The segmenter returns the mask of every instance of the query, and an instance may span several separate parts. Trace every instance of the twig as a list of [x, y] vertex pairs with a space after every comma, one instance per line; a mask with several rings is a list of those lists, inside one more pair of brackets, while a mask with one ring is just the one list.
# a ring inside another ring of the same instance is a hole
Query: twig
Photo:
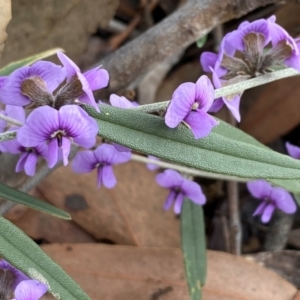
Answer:
[[179, 53], [183, 49], [187, 47], [208, 33], [218, 25], [235, 18], [242, 16], [259, 7], [274, 3], [280, 3], [282, 0], [215, 0], [190, 0], [183, 6], [159, 23], [134, 40], [128, 43], [95, 65], [102, 65], [110, 73], [110, 84], [105, 93], [109, 94], [126, 87], [137, 79], [142, 75], [147, 73], [156, 65], [162, 62], [175, 53]]
[[16, 138], [17, 131], [6, 131], [8, 132], [1, 133], [0, 136], [0, 142], [1, 142], [14, 139]]
[[[266, 74], [258, 77], [224, 87], [215, 90], [215, 99], [225, 96], [231, 95], [251, 88], [281, 79], [297, 75], [299, 75], [298, 71], [292, 68], [285, 68], [285, 69]], [[152, 104], [145, 105], [133, 108], [133, 110], [138, 110], [144, 112], [150, 113], [158, 111], [165, 109], [168, 105], [170, 101], [161, 102]]]
[[286, 245], [289, 235], [293, 222], [294, 216], [292, 215], [288, 215], [278, 210], [276, 210], [269, 225], [265, 239], [264, 246], [264, 251], [279, 251], [284, 249]]
[[203, 177], [207, 178], [234, 181], [247, 182], [252, 179], [246, 178], [241, 178], [233, 176], [227, 175], [217, 174], [190, 168], [183, 166], [170, 163], [159, 160], [151, 159], [150, 158], [134, 154], [132, 154], [131, 158], [132, 160], [144, 163], [148, 163], [157, 165], [163, 168], [168, 168], [176, 170], [180, 172], [189, 174], [195, 176]]
[[[229, 202], [228, 206], [229, 210], [229, 216], [230, 238], [230, 243], [231, 253], [235, 254], [236, 255], [241, 255], [241, 241], [242, 235], [240, 218], [239, 209], [239, 194], [238, 183], [235, 181], [229, 181], [227, 184], [228, 198]], [[236, 122], [231, 113], [230, 111], [228, 114], [228, 121], [232, 126], [236, 126]]]
[[23, 126], [23, 123], [18, 121], [18, 120], [8, 117], [2, 114], [0, 114], [0, 119], [5, 121], [13, 125], [19, 126]]

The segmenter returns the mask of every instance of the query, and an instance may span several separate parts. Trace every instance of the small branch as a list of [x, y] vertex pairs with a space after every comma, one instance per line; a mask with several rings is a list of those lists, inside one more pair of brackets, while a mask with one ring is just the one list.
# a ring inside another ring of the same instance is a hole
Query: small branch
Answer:
[[[298, 71], [292, 68], [285, 68], [285, 69], [266, 74], [258, 77], [224, 87], [215, 90], [215, 99], [225, 96], [231, 95], [251, 88], [281, 79], [293, 76], [300, 74]], [[151, 113], [165, 109], [168, 105], [170, 101], [161, 102], [152, 104], [144, 105], [137, 107], [131, 109], [135, 110], [142, 111], [142, 112]]]
[[24, 124], [15, 119], [8, 117], [2, 114], [0, 114], [0, 119], [5, 121], [11, 124], [12, 125], [21, 126], [25, 125]]
[[16, 138], [17, 131], [6, 131], [8, 132], [1, 133], [0, 136], [0, 142], [6, 141], [8, 140], [12, 140]]
[[190, 174], [190, 175], [202, 177], [214, 179], [225, 180], [233, 181], [246, 182], [250, 181], [252, 179], [247, 178], [243, 178], [227, 175], [217, 174], [209, 172], [199, 170], [190, 168], [183, 166], [170, 163], [159, 160], [150, 159], [150, 158], [134, 154], [133, 153], [131, 159], [138, 162], [154, 164], [160, 166], [160, 167], [168, 169], [168, 168], [176, 170], [180, 172]]

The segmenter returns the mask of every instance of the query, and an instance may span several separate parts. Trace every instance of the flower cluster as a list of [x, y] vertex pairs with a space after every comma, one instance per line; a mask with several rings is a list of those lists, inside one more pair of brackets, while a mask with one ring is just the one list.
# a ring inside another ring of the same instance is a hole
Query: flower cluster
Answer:
[[6, 105], [5, 110], [0, 112], [1, 114], [19, 122], [18, 126], [12, 122], [1, 120], [0, 125], [0, 132], [11, 130], [18, 130], [17, 140], [6, 142], [0, 144], [0, 151], [21, 154], [16, 169], [17, 173], [24, 169], [27, 175], [33, 176], [39, 156], [46, 159], [51, 169], [61, 158], [65, 166], [67, 164], [72, 142], [88, 149], [95, 145], [99, 128], [95, 120], [88, 115], [79, 105], [86, 104], [93, 106], [96, 110], [100, 111], [92, 92], [107, 86], [109, 77], [106, 70], [99, 68], [95, 68], [86, 72], [82, 73], [75, 63], [64, 54], [58, 51], [58, 57], [61, 62], [62, 66], [46, 61], [39, 61], [31, 65], [19, 68], [6, 77], [0, 79], [0, 101]]
[[[292, 67], [300, 71], [299, 40], [295, 40], [281, 27], [275, 23], [275, 15], [267, 19], [263, 19], [257, 20], [251, 23], [247, 21], [240, 24], [238, 29], [225, 35], [221, 43], [219, 53], [205, 52], [202, 55], [200, 60], [204, 71], [212, 74], [214, 86], [218, 88], [259, 76], [272, 71], [277, 67], [286, 66]], [[240, 106], [240, 93], [216, 99], [210, 109], [211, 112], [216, 112], [225, 104], [235, 117], [237, 121], [240, 121], [239, 104]]]
[[47, 285], [43, 283], [36, 280], [32, 280], [20, 271], [14, 267], [4, 260], [2, 259], [0, 262], [1, 291], [1, 299], [26, 300], [37, 300], [41, 298], [48, 290]]

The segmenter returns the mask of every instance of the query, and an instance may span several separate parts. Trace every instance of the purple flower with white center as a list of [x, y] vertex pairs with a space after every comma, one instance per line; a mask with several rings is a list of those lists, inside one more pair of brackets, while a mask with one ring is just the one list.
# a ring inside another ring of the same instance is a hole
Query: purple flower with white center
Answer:
[[206, 198], [201, 189], [199, 185], [193, 181], [186, 179], [176, 171], [170, 169], [168, 169], [163, 172], [156, 175], [156, 180], [159, 185], [166, 188], [170, 189], [170, 191], [165, 202], [164, 207], [165, 210], [168, 210], [174, 202], [174, 211], [176, 214], [180, 214], [183, 202], [185, 197], [192, 201], [196, 204], [200, 205], [204, 205], [206, 201]]
[[[66, 104], [66, 101], [70, 101], [66, 98], [71, 92], [72, 96], [72, 101], [77, 98], [82, 103], [88, 104], [92, 106], [99, 112], [100, 110], [97, 104], [93, 95], [93, 91], [104, 88], [108, 85], [109, 77], [108, 73], [106, 70], [99, 67], [94, 68], [82, 74], [78, 66], [69, 58], [61, 52], [57, 53], [59, 59], [64, 66], [66, 70], [67, 74], [67, 82], [65, 86], [61, 88], [58, 92], [56, 96], [56, 102], [58, 103], [62, 102], [62, 103]], [[61, 106], [60, 104], [57, 106]]]
[[208, 77], [204, 75], [199, 78], [196, 84], [189, 82], [181, 84], [174, 92], [165, 116], [165, 122], [168, 127], [173, 128], [177, 127], [183, 121], [191, 130], [195, 138], [197, 139], [205, 137], [211, 132], [212, 128], [219, 123], [211, 116], [207, 112], [212, 104], [214, 99], [214, 89]]
[[300, 147], [294, 145], [288, 142], [286, 142], [286, 145], [285, 143], [287, 150], [288, 154], [292, 157], [296, 159], [300, 159]]
[[60, 151], [62, 154], [64, 166], [68, 164], [68, 157], [72, 141], [77, 144], [85, 148], [89, 148], [95, 145], [96, 141], [96, 136], [99, 129], [96, 121], [92, 118], [81, 108], [75, 105], [65, 105], [58, 110], [57, 110], [48, 106], [43, 106], [36, 109], [29, 115], [24, 125], [18, 130], [17, 139], [20, 144], [25, 147], [37, 147], [43, 144], [46, 144], [48, 148], [46, 158], [48, 162], [48, 166], [51, 168], [57, 163]]
[[[292, 67], [300, 71], [300, 66], [299, 45], [285, 30], [275, 23], [275, 18], [274, 16], [266, 20], [263, 19], [252, 22], [243, 22], [237, 30], [229, 33], [223, 38], [218, 55], [208, 52], [203, 53], [201, 57], [201, 62], [204, 71], [213, 73], [213, 81], [216, 88], [222, 87], [256, 77], [272, 71], [278, 67], [287, 66]], [[241, 94], [235, 94], [217, 99], [213, 105], [210, 111], [218, 111], [225, 103], [231, 111], [236, 119], [240, 122], [239, 105]]]
[[98, 185], [98, 188], [100, 188], [102, 184], [107, 188], [112, 188], [116, 185], [117, 181], [113, 172], [112, 166], [118, 164], [124, 163], [130, 160], [131, 156], [131, 152], [120, 152], [116, 150], [114, 146], [107, 144], [101, 144], [96, 150], [92, 151], [84, 151], [77, 153], [73, 161], [72, 166], [73, 170], [78, 173], [87, 173], [91, 171], [96, 168], [98, 172], [98, 177], [97, 181]]
[[291, 195], [287, 191], [280, 187], [272, 187], [269, 183], [264, 180], [255, 180], [257, 181], [248, 182], [247, 187], [252, 196], [261, 200], [262, 200], [261, 204], [257, 208], [253, 214], [253, 216], [262, 215], [261, 220], [264, 224], [265, 223], [269, 222], [274, 211], [277, 208], [281, 210], [287, 214], [291, 214], [295, 213], [296, 209], [296, 205]]
[[66, 77], [66, 70], [60, 66], [50, 62], [44, 61], [39, 61], [29, 66], [24, 66], [12, 72], [2, 83], [0, 79], [0, 85], [2, 84], [0, 91], [0, 100], [4, 103], [9, 105], [22, 106], [33, 104], [36, 106], [47, 105], [51, 105], [53, 101], [52, 93]]
[[18, 284], [18, 285], [15, 290], [15, 298], [11, 300], [37, 300], [41, 298], [48, 290], [48, 289], [47, 285], [43, 283], [36, 280], [25, 280]]

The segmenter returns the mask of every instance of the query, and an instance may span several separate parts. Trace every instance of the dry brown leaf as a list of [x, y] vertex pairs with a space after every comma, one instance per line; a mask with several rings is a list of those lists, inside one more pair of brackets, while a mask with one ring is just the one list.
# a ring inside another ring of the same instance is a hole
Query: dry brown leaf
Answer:
[[97, 28], [106, 26], [113, 16], [118, 6], [118, 0], [70, 0], [66, 1], [56, 0], [51, 1], [45, 0], [14, 0], [12, 3], [12, 20], [7, 29], [8, 37], [1, 62], [2, 66], [12, 61], [20, 59], [54, 47], [60, 47], [66, 50], [67, 54], [74, 60], [85, 51], [90, 36], [97, 31]]
[[125, 245], [165, 247], [177, 247], [180, 245], [179, 232], [179, 222], [174, 215], [173, 211], [164, 212], [162, 208], [165, 199], [167, 195], [167, 190], [158, 186], [155, 180], [155, 173], [148, 170], [144, 164], [133, 162], [121, 165], [115, 167], [115, 172], [118, 182], [115, 188], [109, 189], [102, 187], [98, 190], [96, 186], [96, 173], [84, 174], [76, 174], [71, 170], [71, 166], [58, 168], [37, 187], [48, 201], [70, 213], [74, 221], [97, 239]]
[[0, 57], [4, 47], [4, 43], [7, 37], [6, 28], [8, 24], [11, 19], [11, 0], [1, 0], [0, 3]]
[[[185, 279], [181, 249], [169, 248], [140, 248], [128, 246], [115, 246], [96, 244], [68, 244], [62, 245], [54, 244], [42, 246], [43, 250], [66, 270], [81, 286], [90, 296], [94, 300], [98, 299], [105, 300], [161, 300], [189, 300], [188, 292]], [[208, 276], [206, 285], [203, 292], [203, 300], [293, 300], [298, 290], [292, 285], [273, 272], [266, 269], [251, 261], [227, 253], [208, 251]]]

